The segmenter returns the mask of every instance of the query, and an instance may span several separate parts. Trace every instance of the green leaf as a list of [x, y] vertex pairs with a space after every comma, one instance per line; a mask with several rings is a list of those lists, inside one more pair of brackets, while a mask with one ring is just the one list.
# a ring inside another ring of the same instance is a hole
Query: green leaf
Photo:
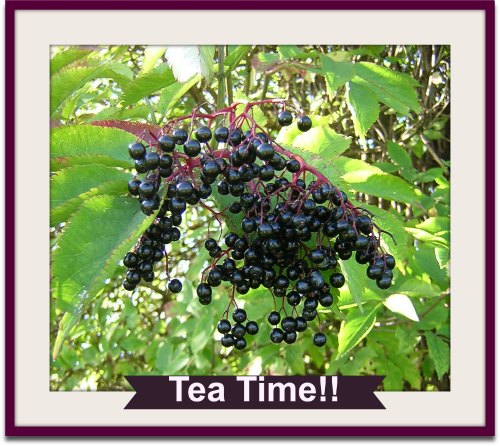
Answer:
[[80, 49], [72, 47], [60, 52], [56, 53], [50, 62], [50, 74], [51, 76], [60, 70], [64, 67], [78, 60], [86, 57], [93, 52], [89, 49]]
[[426, 137], [431, 140], [438, 140], [443, 138], [443, 136], [441, 132], [437, 130], [431, 129], [425, 129], [423, 133], [425, 137]]
[[399, 349], [401, 353], [409, 352], [414, 348], [418, 341], [419, 337], [415, 331], [406, 327], [401, 326], [397, 326], [395, 331], [395, 335], [398, 340], [399, 344]]
[[411, 158], [405, 149], [390, 140], [387, 144], [387, 151], [389, 156], [393, 162], [397, 165], [402, 168], [412, 168], [412, 163]]
[[340, 261], [342, 272], [345, 278], [346, 283], [353, 301], [359, 306], [360, 306], [363, 299], [366, 277], [365, 266], [361, 265], [356, 262], [352, 262], [350, 259], [346, 261]]
[[53, 116], [63, 103], [67, 99], [89, 82], [96, 79], [103, 78], [111, 78], [124, 87], [131, 81], [133, 74], [130, 68], [117, 62], [109, 61], [105, 63], [98, 60], [85, 60], [65, 67], [56, 73], [51, 77], [50, 100], [50, 115]]
[[337, 89], [352, 79], [356, 75], [355, 66], [356, 65], [349, 62], [336, 62], [329, 57], [325, 56], [321, 56], [322, 68], [330, 98], [334, 96]]
[[395, 391], [402, 390], [403, 384], [403, 373], [397, 365], [387, 359], [386, 361], [381, 362], [377, 368], [377, 374], [385, 375], [383, 382], [385, 391]]
[[419, 112], [420, 108], [417, 97], [417, 93], [415, 88], [418, 84], [413, 78], [385, 67], [373, 63], [365, 62], [355, 63], [356, 81], [364, 85], [373, 91], [377, 96], [379, 101], [387, 105], [392, 108], [397, 112], [404, 115], [411, 111]]
[[84, 202], [68, 223], [52, 256], [52, 293], [57, 298], [57, 308], [71, 314], [65, 318], [65, 325], [59, 331], [66, 335], [92, 300], [96, 297], [103, 287], [106, 280], [114, 274], [118, 267], [118, 262], [136, 242], [138, 238], [150, 224], [154, 217], [145, 218], [135, 199], [100, 195]]
[[147, 73], [153, 69], [157, 61], [162, 57], [166, 50], [166, 47], [160, 46], [147, 46], [145, 49], [144, 56], [141, 69], [139, 77]]
[[420, 223], [415, 226], [418, 228], [424, 230], [433, 234], [443, 231], [449, 231], [450, 227], [450, 221], [449, 217], [429, 217], [429, 218]]
[[341, 178], [350, 185], [352, 190], [394, 201], [427, 208], [432, 205], [432, 201], [418, 189], [414, 188], [401, 178], [388, 174], [373, 174], [369, 172], [357, 170], [345, 173]]
[[292, 373], [296, 375], [305, 375], [305, 369], [304, 354], [303, 347], [295, 343], [290, 349], [287, 348], [285, 353], [286, 357], [286, 363], [290, 368]]
[[351, 376], [355, 376], [360, 374], [360, 370], [362, 370], [369, 365], [369, 364], [376, 356], [376, 352], [372, 348], [368, 347], [362, 347], [357, 351], [353, 354], [353, 358], [351, 358], [340, 367], [340, 371], [342, 375]]
[[435, 168], [431, 168], [424, 172], [418, 172], [415, 176], [414, 181], [425, 183], [432, 182], [436, 181], [437, 178], [442, 177], [444, 171], [441, 167], [437, 167]]
[[390, 174], [395, 173], [398, 171], [398, 167], [393, 164], [394, 163], [386, 162], [374, 162], [372, 165], [378, 168], [384, 172]]
[[441, 268], [445, 268], [448, 264], [450, 260], [450, 253], [449, 249], [440, 247], [436, 247], [435, 250], [436, 258]]
[[119, 195], [127, 193], [127, 184], [130, 179], [130, 175], [120, 170], [114, 168], [101, 165], [82, 165], [61, 170], [51, 177], [50, 201], [51, 217], [51, 227], [65, 220], [83, 203], [83, 201], [93, 195], [100, 194], [106, 194]]
[[419, 318], [411, 301], [406, 295], [402, 294], [393, 294], [384, 299], [383, 303], [388, 309], [395, 313], [401, 314], [411, 320], [415, 321], [419, 321]]
[[351, 141], [351, 138], [340, 135], [335, 132], [327, 126], [317, 126], [306, 132], [300, 134], [294, 139], [293, 146], [308, 152], [321, 155], [323, 159], [327, 161], [333, 159], [348, 149]]
[[380, 305], [376, 305], [371, 311], [362, 314], [357, 310], [352, 311], [349, 315], [347, 320], [342, 322], [341, 325], [338, 337], [338, 342], [339, 344], [337, 358], [339, 358], [345, 355], [357, 345], [361, 340], [365, 338], [372, 329], [376, 320], [376, 315]]
[[432, 359], [435, 365], [436, 372], [439, 380], [444, 374], [449, 371], [450, 363], [450, 349], [449, 345], [439, 337], [431, 332], [426, 332], [425, 336], [427, 344], [429, 351], [429, 355]]
[[421, 229], [415, 228], [405, 227], [406, 231], [410, 233], [415, 239], [433, 244], [434, 245], [449, 249], [449, 244], [446, 239], [442, 237], [436, 236], [428, 232]]
[[398, 268], [402, 268], [400, 262], [403, 263], [405, 259], [407, 259], [409, 252], [408, 246], [409, 236], [403, 225], [403, 221], [400, 215], [368, 204], [352, 201], [356, 204], [370, 212], [374, 215], [374, 222], [380, 227], [394, 236], [394, 241], [388, 234], [382, 233], [382, 247], [396, 258]]
[[229, 52], [229, 53], [225, 59], [224, 64], [228, 67], [226, 71], [228, 76], [232, 74], [230, 73], [238, 66], [240, 62], [248, 53], [251, 48], [251, 45], [241, 45], [236, 47], [233, 51]]
[[180, 352], [178, 348], [173, 355], [172, 360], [168, 362], [167, 366], [163, 370], [163, 375], [174, 375], [186, 367], [190, 361], [190, 357], [186, 354], [188, 353]]
[[370, 89], [352, 79], [347, 85], [347, 91], [346, 100], [353, 119], [355, 132], [357, 136], [364, 138], [367, 132], [377, 119], [379, 114], [379, 106], [377, 97]]
[[279, 53], [281, 59], [283, 60], [295, 58], [302, 59], [312, 57], [307, 53], [302, 50], [297, 46], [293, 45], [283, 45], [278, 47], [278, 55]]
[[410, 278], [398, 287], [398, 292], [414, 298], [428, 298], [437, 297], [441, 295], [442, 293], [441, 289], [435, 284], [429, 283], [417, 278]]
[[269, 64], [273, 64], [279, 61], [279, 55], [274, 53], [259, 52], [258, 54], [257, 52], [257, 57], [260, 62], [266, 65]]
[[154, 93], [174, 83], [175, 79], [171, 69], [166, 64], [162, 64], [141, 76], [135, 79], [124, 89], [124, 93], [122, 98], [124, 107], [133, 104], [141, 99]]
[[155, 367], [161, 372], [163, 372], [167, 368], [168, 364], [171, 360], [173, 352], [173, 345], [169, 342], [162, 342], [159, 346], [156, 351]]
[[200, 74], [194, 76], [189, 80], [183, 83], [176, 82], [163, 89], [157, 104], [156, 109], [160, 114], [168, 116], [184, 95], [195, 85], [202, 79]]
[[194, 330], [190, 335], [190, 344], [191, 351], [195, 354], [202, 350], [209, 341], [211, 341], [213, 329], [213, 315], [212, 311], [204, 311], [201, 316], [197, 320], [196, 326]]
[[56, 128], [51, 131], [51, 170], [57, 170], [66, 167], [82, 164], [104, 164], [119, 167], [132, 167], [133, 165], [128, 154], [128, 145], [136, 140], [136, 137], [130, 133], [119, 129], [108, 127], [102, 127], [90, 125], [76, 125], [74, 126], [65, 126]]
[[73, 313], [65, 313], [61, 319], [53, 348], [52, 355], [53, 360], [56, 360], [58, 354], [61, 349], [62, 345], [64, 341], [68, 336], [71, 330], [76, 324], [81, 316], [81, 311]]
[[213, 74], [213, 66], [215, 46], [211, 45], [193, 46], [182, 46], [171, 46], [167, 48], [165, 55], [177, 81], [183, 82], [200, 73], [205, 79], [210, 79]]
[[136, 119], [148, 120], [151, 114], [151, 110], [149, 106], [142, 104], [132, 107], [122, 108], [124, 107], [110, 107], [102, 110], [98, 113], [89, 117], [86, 121], [90, 122], [106, 120], [138, 120]]

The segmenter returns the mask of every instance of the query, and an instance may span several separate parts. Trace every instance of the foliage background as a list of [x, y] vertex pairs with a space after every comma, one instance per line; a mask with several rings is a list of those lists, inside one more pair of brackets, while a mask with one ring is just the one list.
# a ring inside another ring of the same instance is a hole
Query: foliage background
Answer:
[[[446, 46], [389, 45], [385, 46], [323, 46], [144, 47], [140, 46], [84, 47], [53, 47], [51, 62], [51, 242], [52, 260], [50, 389], [55, 390], [129, 390], [124, 374], [232, 375], [237, 374], [386, 374], [382, 390], [449, 390], [450, 301], [449, 284], [449, 165], [450, 49]], [[119, 261], [149, 222], [128, 197], [126, 188], [131, 165], [126, 149], [140, 123], [157, 126], [198, 106], [205, 112], [234, 100], [285, 97], [312, 117], [315, 127], [301, 136], [292, 127], [280, 131], [272, 107], [261, 107], [258, 117], [279, 141], [321, 169], [339, 188], [376, 215], [379, 225], [394, 235], [397, 245], [387, 235], [382, 242], [397, 259], [394, 284], [389, 290], [380, 291], [366, 277], [363, 267], [350, 260], [341, 265], [348, 282], [340, 291], [339, 304], [345, 320], [325, 309], [321, 315], [331, 334], [322, 350], [312, 346], [312, 336], [302, 336], [294, 345], [273, 345], [268, 340], [269, 328], [264, 319], [271, 305], [267, 291], [260, 288], [239, 299], [262, 327], [249, 349], [242, 352], [221, 349], [214, 327], [225, 307], [224, 289], [209, 307], [202, 307], [193, 296], [193, 285], [207, 257], [201, 246], [209, 219], [202, 209], [193, 209], [184, 223], [182, 238], [169, 254], [176, 274], [184, 279], [183, 293], [175, 297], [166, 291], [164, 280], [158, 280], [130, 294], [119, 287], [125, 270]]]

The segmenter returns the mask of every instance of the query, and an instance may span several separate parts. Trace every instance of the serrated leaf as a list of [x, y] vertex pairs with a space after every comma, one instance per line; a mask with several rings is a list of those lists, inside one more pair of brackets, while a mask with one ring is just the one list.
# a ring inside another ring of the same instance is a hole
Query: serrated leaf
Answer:
[[132, 107], [128, 107], [124, 108], [120, 107], [109, 107], [103, 110], [95, 115], [90, 116], [86, 121], [89, 122], [103, 120], [109, 120], [113, 119], [117, 120], [140, 119], [147, 120], [151, 114], [151, 110], [149, 106], [143, 104]]
[[100, 195], [84, 202], [68, 223], [60, 238], [58, 248], [52, 252], [52, 277], [51, 288], [59, 309], [70, 314], [66, 319], [67, 323], [63, 328], [64, 334], [68, 333], [92, 300], [96, 297], [103, 287], [106, 279], [112, 276], [118, 268], [118, 262], [136, 242], [138, 238], [150, 224], [154, 217], [145, 218], [136, 201], [130, 198]]
[[389, 156], [393, 162], [397, 165], [402, 168], [412, 168], [412, 163], [411, 158], [408, 153], [404, 148], [397, 144], [391, 141], [387, 142], [387, 151]]
[[51, 215], [51, 227], [67, 219], [83, 202], [86, 199], [93, 195], [102, 194], [123, 194], [127, 193], [127, 184], [130, 179], [130, 175], [120, 170], [114, 168], [101, 165], [80, 165], [58, 171], [57, 174], [51, 177], [50, 201]]
[[175, 82], [175, 79], [171, 69], [166, 64], [162, 64], [132, 81], [124, 91], [122, 99], [123, 106], [127, 106], [135, 103], [145, 97], [149, 96], [165, 87], [169, 86]]
[[326, 56], [321, 56], [322, 66], [322, 70], [325, 77], [327, 88], [330, 98], [333, 98], [337, 89], [352, 79], [356, 75], [355, 64], [349, 62], [335, 61], [331, 58]]
[[450, 363], [450, 348], [448, 344], [439, 337], [431, 332], [426, 332], [425, 336], [427, 344], [429, 351], [429, 355], [432, 359], [435, 365], [436, 372], [439, 380], [443, 375], [449, 371]]
[[407, 295], [401, 294], [392, 294], [383, 301], [383, 304], [390, 310], [395, 313], [401, 314], [411, 320], [415, 321], [419, 321], [419, 318], [411, 301]]
[[382, 198], [411, 205], [416, 205], [425, 208], [432, 206], [432, 200], [419, 190], [413, 187], [404, 180], [398, 177], [388, 174], [383, 173], [379, 174], [375, 174], [365, 171], [356, 170], [345, 173], [341, 178], [355, 191]]
[[351, 311], [347, 320], [342, 322], [339, 333], [338, 338], [339, 347], [338, 348], [337, 359], [345, 355], [357, 345], [358, 345], [361, 340], [365, 338], [374, 326], [379, 305], [377, 305], [370, 311], [362, 314], [357, 310]]
[[346, 98], [348, 106], [352, 116], [356, 135], [364, 139], [364, 137], [373, 124], [377, 120], [379, 113], [379, 106], [377, 97], [370, 89], [363, 85], [356, 82], [356, 80], [353, 80], [347, 83]]
[[118, 129], [94, 126], [92, 125], [76, 125], [74, 126], [65, 126], [52, 129], [51, 134], [51, 170], [56, 170], [78, 164], [100, 164], [113, 165], [119, 167], [132, 167], [133, 165], [128, 153], [128, 145], [136, 140], [133, 134]]
[[287, 146], [292, 146], [294, 139], [302, 133], [297, 126], [289, 125], [291, 126], [286, 126], [281, 128], [275, 140], [279, 144]]
[[157, 106], [157, 110], [160, 114], [168, 116], [171, 111], [178, 103], [181, 98], [197, 83], [202, 79], [200, 74], [194, 76], [186, 82], [182, 83], [176, 82], [168, 87], [164, 88], [160, 96]]
[[62, 51], [56, 53], [50, 62], [50, 72], [51, 76], [60, 70], [64, 67], [78, 60], [86, 57], [93, 52], [89, 49], [80, 49], [72, 47]]
[[293, 146], [308, 152], [321, 155], [323, 159], [327, 161], [335, 158], [349, 148], [351, 140], [351, 138], [338, 134], [327, 126], [317, 126], [306, 132], [300, 134], [294, 139]]
[[67, 99], [87, 83], [93, 80], [103, 78], [110, 78], [114, 80], [123, 87], [129, 83], [133, 76], [133, 74], [129, 67], [113, 61], [109, 61], [105, 63], [99, 60], [88, 60], [84, 61], [77, 61], [76, 63], [66, 66], [51, 77], [50, 94], [50, 114], [52, 117], [66, 99]]
[[177, 81], [183, 82], [200, 73], [205, 79], [211, 79], [213, 72], [213, 67], [215, 46], [211, 45], [206, 45], [198, 46], [170, 46], [166, 51], [165, 55]]
[[146, 123], [132, 122], [128, 121], [112, 120], [101, 120], [92, 122], [93, 126], [114, 128], [115, 129], [119, 129], [129, 133], [144, 141], [149, 145], [153, 145], [157, 142], [157, 137], [161, 129], [161, 127], [157, 125]]
[[416, 89], [418, 83], [411, 77], [382, 66], [373, 63], [365, 62], [355, 63], [356, 81], [364, 85], [373, 91], [377, 96], [379, 101], [387, 105], [400, 114], [407, 114], [410, 110], [417, 112], [420, 110]]
[[140, 73], [140, 76], [151, 71], [154, 67], [157, 61], [162, 57], [166, 50], [167, 47], [150, 45], [145, 48], [143, 61]]

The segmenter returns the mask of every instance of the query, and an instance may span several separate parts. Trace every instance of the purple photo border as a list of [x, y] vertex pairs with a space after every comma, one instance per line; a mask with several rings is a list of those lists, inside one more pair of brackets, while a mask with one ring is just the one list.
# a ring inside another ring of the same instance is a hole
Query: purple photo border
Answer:
[[[452, 1], [409, 0], [405, 1], [379, 0], [366, 1], [362, 0], [310, 0], [306, 2], [294, 0], [242, 0], [230, 3], [224, 0], [179, 0], [175, 1], [155, 0], [101, 0], [6, 0], [5, 11], [5, 94], [6, 98], [5, 111], [5, 247], [5, 432], [7, 436], [232, 436], [428, 436], [494, 436], [495, 368], [494, 361], [495, 339], [495, 251], [495, 102], [495, 13], [493, 1], [472, 0]], [[146, 426], [16, 426], [15, 421], [15, 273], [15, 192], [14, 187], [15, 157], [15, 123], [14, 119], [15, 101], [15, 11], [20, 10], [152, 10], [176, 10], [188, 9], [195, 10], [378, 10], [485, 10], [486, 109], [485, 114], [486, 154], [485, 178], [486, 186], [486, 231], [489, 239], [486, 245], [485, 290], [486, 305], [485, 322], [485, 353], [486, 363], [485, 426], [366, 426], [344, 427], [320, 426], [277, 426], [273, 427], [241, 426], [192, 426], [186, 427]]]

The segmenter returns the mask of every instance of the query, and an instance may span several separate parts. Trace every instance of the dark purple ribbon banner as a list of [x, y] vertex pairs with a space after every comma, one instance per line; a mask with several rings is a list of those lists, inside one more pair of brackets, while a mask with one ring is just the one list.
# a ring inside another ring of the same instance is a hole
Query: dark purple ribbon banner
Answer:
[[126, 376], [136, 393], [124, 409], [303, 409], [307, 408], [320, 409], [386, 409], [374, 393], [377, 387], [383, 380], [384, 376], [223, 376], [217, 377], [207, 376]]

